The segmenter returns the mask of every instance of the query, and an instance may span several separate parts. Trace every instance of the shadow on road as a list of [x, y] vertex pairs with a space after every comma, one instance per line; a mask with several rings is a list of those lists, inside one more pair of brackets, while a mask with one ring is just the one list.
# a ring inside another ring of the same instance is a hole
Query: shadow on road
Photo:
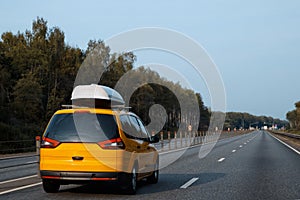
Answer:
[[[224, 173], [202, 173], [200, 174], [161, 174], [158, 184], [150, 184], [145, 181], [138, 182], [138, 187], [136, 195], [140, 195], [156, 193], [172, 191], [173, 190], [180, 189], [181, 186], [192, 178], [196, 177], [200, 178], [189, 187], [194, 187], [198, 185], [203, 185], [208, 183], [213, 182], [226, 176]], [[121, 195], [122, 193], [118, 188], [117, 183], [110, 183], [104, 182], [106, 183], [100, 182], [102, 183], [93, 183], [76, 187], [66, 189], [62, 188], [59, 193], [70, 193], [75, 194], [73, 193], [88, 194], [96, 194], [117, 195]]]

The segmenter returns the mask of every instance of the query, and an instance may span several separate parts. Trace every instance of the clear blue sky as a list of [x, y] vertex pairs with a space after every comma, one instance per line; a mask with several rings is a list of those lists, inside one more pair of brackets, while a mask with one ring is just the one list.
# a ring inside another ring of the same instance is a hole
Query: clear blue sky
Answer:
[[[154, 0], [150, 1], [131, 0], [125, 1], [69, 1], [55, 0], [37, 1], [31, 0], [23, 1], [12, 0], [1, 2], [0, 13], [0, 33], [7, 31], [17, 32], [18, 30], [22, 32], [31, 28], [32, 21], [38, 16], [47, 20], [50, 27], [58, 26], [65, 32], [67, 43], [72, 46], [76, 46], [85, 49], [90, 39], [106, 39], [120, 32], [139, 27], [159, 27], [173, 29], [189, 36], [202, 45], [212, 58], [220, 70], [227, 92], [227, 111], [247, 112], [257, 115], [265, 115], [284, 119], [287, 111], [294, 109], [294, 103], [300, 100], [300, 0], [255, 0], [247, 1], [233, 0], [165, 1]], [[203, 96], [205, 103], [209, 104], [209, 98], [204, 91]]]

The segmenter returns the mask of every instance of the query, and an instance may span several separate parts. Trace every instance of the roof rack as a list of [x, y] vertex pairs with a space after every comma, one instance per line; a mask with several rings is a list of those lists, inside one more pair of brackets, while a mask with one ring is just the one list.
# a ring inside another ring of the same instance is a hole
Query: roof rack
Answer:
[[115, 105], [110, 107], [113, 109], [115, 109], [120, 111], [125, 110], [125, 111], [129, 111], [129, 109], [133, 108], [131, 107], [127, 107], [120, 105]]
[[89, 108], [87, 107], [74, 105], [61, 105], [61, 107], [65, 109], [78, 108]]

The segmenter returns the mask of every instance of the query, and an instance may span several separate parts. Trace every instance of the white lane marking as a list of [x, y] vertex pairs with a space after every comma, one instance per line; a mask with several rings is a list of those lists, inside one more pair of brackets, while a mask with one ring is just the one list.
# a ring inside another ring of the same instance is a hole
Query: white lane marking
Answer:
[[190, 186], [200, 178], [193, 178], [180, 187], [181, 189], [185, 189], [189, 187]]
[[32, 155], [17, 156], [6, 157], [0, 158], [0, 160], [15, 159], [19, 159], [20, 158], [21, 159], [29, 157], [33, 157], [37, 155], [36, 154], [32, 154]]
[[242, 148], [244, 146], [241, 145], [238, 147]]
[[220, 162], [221, 162], [225, 160], [225, 158], [221, 158], [217, 161]]
[[24, 163], [26, 164], [34, 164], [38, 162], [36, 161], [31, 161], [29, 162]]
[[268, 134], [283, 144], [295, 152], [300, 155], [300, 152], [286, 143], [282, 141], [271, 134], [269, 132]]
[[244, 143], [245, 146], [247, 143]]
[[37, 186], [42, 184], [42, 182], [37, 182], [39, 183], [35, 183], [33, 184], [27, 185], [20, 187], [12, 189], [6, 191], [0, 192], [0, 196], [1, 195], [9, 193], [16, 191], [21, 190], [32, 187]]
[[0, 186], [2, 184], [4, 184], [17, 181], [27, 179], [33, 178], [39, 176], [37, 175], [30, 175], [32, 176], [23, 177], [15, 179], [4, 181], [0, 182]]
[[236, 150], [232, 150], [233, 153], [237, 151]]

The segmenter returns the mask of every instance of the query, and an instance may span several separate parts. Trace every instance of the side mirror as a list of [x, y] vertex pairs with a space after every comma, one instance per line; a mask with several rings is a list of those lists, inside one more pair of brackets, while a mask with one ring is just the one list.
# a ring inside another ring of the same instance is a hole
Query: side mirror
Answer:
[[153, 143], [158, 143], [160, 140], [158, 133], [157, 135], [155, 135], [151, 137], [150, 136], [150, 141], [148, 142]]

